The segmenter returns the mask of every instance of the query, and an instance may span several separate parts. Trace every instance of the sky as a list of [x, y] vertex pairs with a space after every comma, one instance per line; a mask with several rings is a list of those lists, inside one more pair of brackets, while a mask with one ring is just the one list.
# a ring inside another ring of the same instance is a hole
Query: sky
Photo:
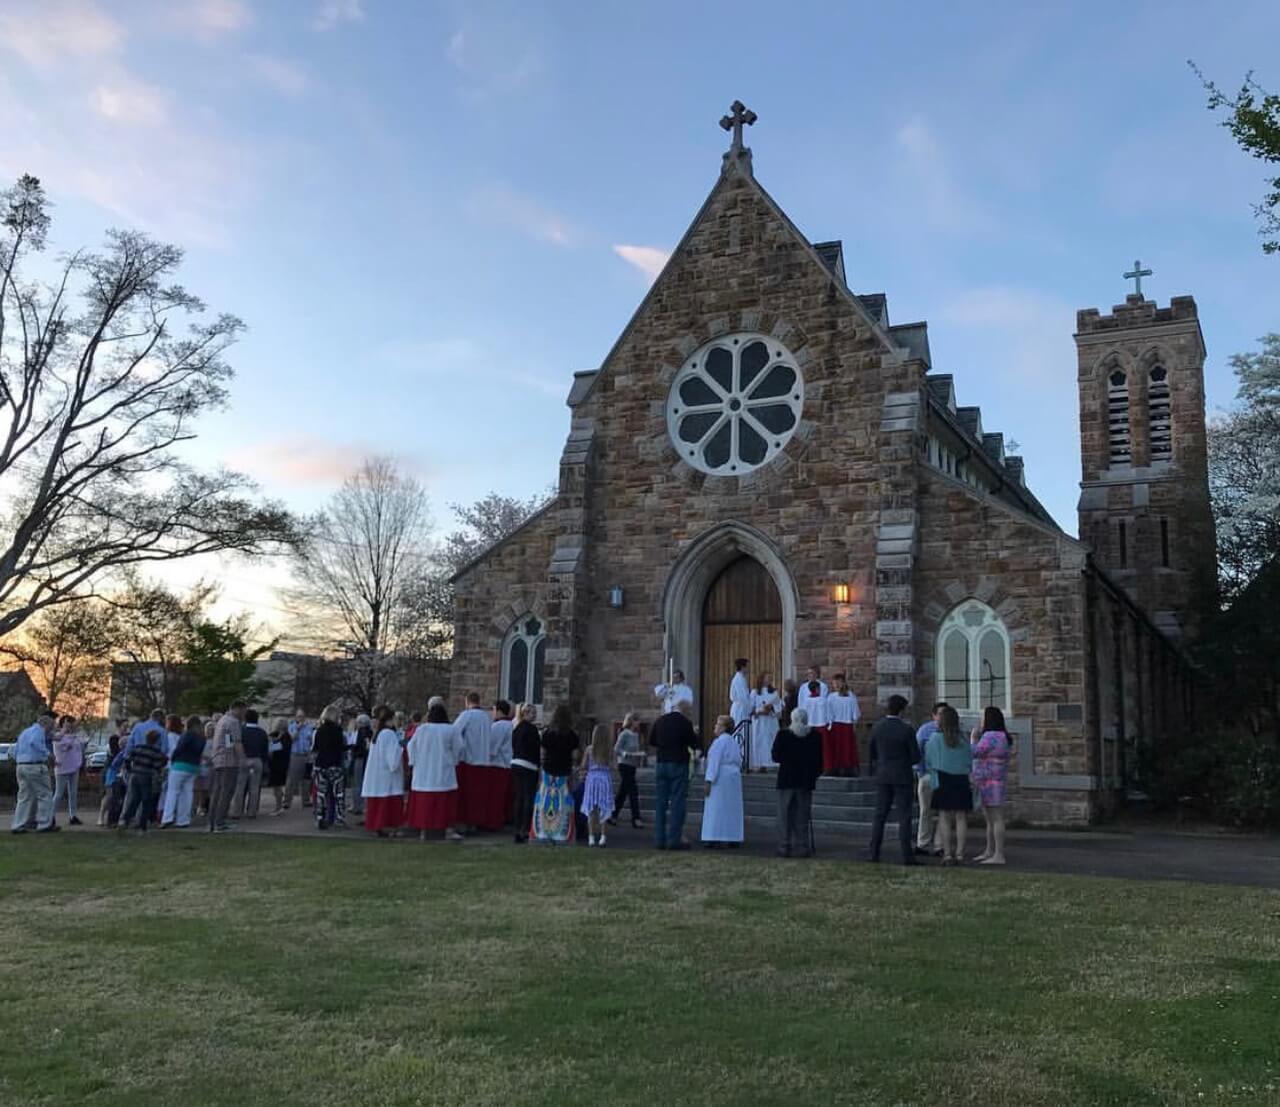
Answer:
[[[893, 323], [928, 319], [934, 371], [954, 373], [958, 403], [982, 405], [984, 426], [1020, 443], [1031, 488], [1072, 534], [1079, 475], [1073, 333], [1076, 308], [1121, 303], [1135, 257], [1154, 270], [1143, 291], [1164, 305], [1172, 295], [1195, 295], [1209, 353], [1206, 375], [1210, 408], [1226, 407], [1235, 393], [1228, 358], [1280, 326], [1280, 260], [1263, 256], [1251, 207], [1263, 195], [1264, 167], [1240, 152], [1212, 114], [1188, 59], [1229, 89], [1251, 69], [1265, 87], [1280, 88], [1280, 4], [1078, 3], [1070, 5], [825, 3], [415, 2], [408, 0], [0, 0], [0, 179], [35, 173], [57, 203], [53, 240], [60, 249], [100, 242], [107, 226], [137, 227], [186, 248], [182, 283], [250, 327], [231, 358], [237, 370], [229, 409], [204, 423], [195, 458], [239, 468], [296, 509], [316, 509], [365, 454], [393, 454], [428, 487], [441, 530], [452, 524], [448, 506], [496, 491], [527, 497], [553, 483], [569, 417], [564, 401], [574, 371], [598, 366], [716, 179], [727, 140], [717, 121], [736, 97], [759, 114], [747, 136], [757, 177], [811, 240], [843, 239], [848, 280], [856, 292], [886, 291]], [[271, 619], [279, 568], [223, 565], [225, 601]]]

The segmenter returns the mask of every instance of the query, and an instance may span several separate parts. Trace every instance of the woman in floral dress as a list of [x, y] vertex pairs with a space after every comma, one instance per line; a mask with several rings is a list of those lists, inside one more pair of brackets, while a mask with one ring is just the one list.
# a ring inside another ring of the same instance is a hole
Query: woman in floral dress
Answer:
[[985, 709], [981, 726], [972, 732], [971, 743], [973, 756], [972, 778], [980, 793], [986, 822], [986, 849], [975, 859], [979, 864], [1005, 865], [1005, 809], [1007, 777], [1011, 746], [1002, 712], [993, 705]]
[[564, 843], [573, 840], [575, 821], [570, 779], [582, 743], [572, 727], [572, 718], [568, 708], [562, 705], [557, 707], [541, 740], [541, 769], [533, 816], [533, 837], [538, 842]]

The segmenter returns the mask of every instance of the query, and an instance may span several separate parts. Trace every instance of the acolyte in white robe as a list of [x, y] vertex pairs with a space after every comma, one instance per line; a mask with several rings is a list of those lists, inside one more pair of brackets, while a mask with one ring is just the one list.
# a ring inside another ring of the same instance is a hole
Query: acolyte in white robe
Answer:
[[782, 697], [777, 689], [763, 689], [752, 692], [753, 715], [751, 733], [751, 768], [772, 768], [777, 766], [772, 759], [772, 747], [779, 728], [779, 718], [782, 708]]
[[751, 717], [752, 709], [752, 694], [746, 675], [739, 670], [732, 679], [729, 691], [730, 707], [730, 715], [736, 725]]
[[712, 788], [704, 806], [701, 834], [702, 841], [743, 842], [743, 804], [741, 770], [741, 755], [737, 741], [731, 735], [721, 734], [712, 744], [707, 754], [705, 776]]
[[691, 687], [686, 683], [682, 683], [670, 685], [664, 682], [654, 686], [654, 696], [662, 700], [662, 713], [669, 713], [674, 711], [679, 703], [686, 702], [692, 707], [694, 703], [694, 695]]
[[472, 765], [488, 765], [490, 760], [490, 741], [492, 726], [491, 714], [480, 707], [471, 707], [459, 714], [454, 724], [462, 740], [463, 752], [460, 760]]
[[403, 795], [403, 768], [399, 733], [391, 728], [383, 728], [368, 751], [361, 793], [363, 797], [368, 798]]
[[846, 695], [842, 695], [837, 692], [831, 692], [827, 697], [826, 701], [827, 721], [833, 723], [856, 723], [860, 717], [858, 701], [856, 695], [851, 692]]
[[407, 747], [412, 771], [411, 790], [419, 792], [438, 792], [451, 791], [457, 788], [456, 766], [464, 751], [463, 740], [457, 724], [425, 723], [418, 727]]
[[508, 719], [493, 720], [491, 724], [488, 765], [504, 768], [509, 768], [512, 760], [512, 737], [514, 726], [513, 721]]
[[828, 688], [824, 682], [819, 681], [819, 693], [815, 696], [810, 695], [807, 681], [801, 684], [798, 691], [797, 708], [804, 709], [808, 715], [808, 723], [810, 727], [825, 727], [828, 721], [827, 708]]

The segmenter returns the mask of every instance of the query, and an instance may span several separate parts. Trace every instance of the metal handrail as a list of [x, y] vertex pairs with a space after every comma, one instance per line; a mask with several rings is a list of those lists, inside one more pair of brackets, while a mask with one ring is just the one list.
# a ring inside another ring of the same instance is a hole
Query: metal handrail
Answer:
[[733, 732], [733, 736], [739, 747], [742, 763], [742, 771], [745, 773], [750, 771], [751, 734], [751, 720], [748, 718], [738, 723]]

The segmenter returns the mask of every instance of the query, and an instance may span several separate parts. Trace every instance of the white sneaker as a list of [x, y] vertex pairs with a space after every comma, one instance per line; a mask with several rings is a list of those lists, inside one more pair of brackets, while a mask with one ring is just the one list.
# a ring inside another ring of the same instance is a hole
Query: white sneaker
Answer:
[[597, 839], [595, 835], [589, 835], [589, 847], [595, 847], [597, 844]]
[[603, 833], [599, 838], [598, 845], [600, 848], [604, 848], [606, 845], [606, 837]]

